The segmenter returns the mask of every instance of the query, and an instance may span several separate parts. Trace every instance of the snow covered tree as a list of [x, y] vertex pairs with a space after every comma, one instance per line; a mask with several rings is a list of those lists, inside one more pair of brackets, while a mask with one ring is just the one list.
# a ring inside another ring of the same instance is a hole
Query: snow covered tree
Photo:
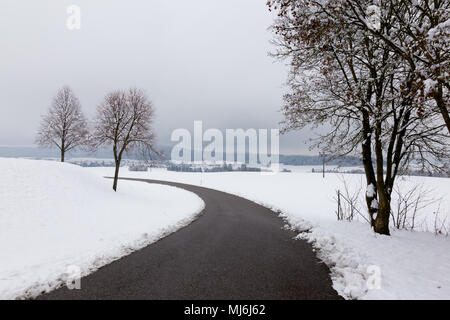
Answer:
[[315, 145], [328, 154], [338, 156], [361, 152], [367, 183], [366, 201], [372, 225], [376, 233], [389, 234], [390, 200], [395, 180], [400, 170], [412, 161], [418, 161], [424, 165], [436, 165], [448, 159], [448, 133], [442, 123], [439, 110], [433, 106], [430, 100], [423, 100], [419, 107], [415, 98], [416, 75], [408, 61], [380, 37], [374, 35], [372, 29], [388, 34], [392, 27], [390, 23], [380, 23], [377, 7], [372, 6], [370, 1], [356, 1], [359, 7], [364, 8], [364, 27], [352, 22], [352, 0], [269, 0], [269, 9], [276, 11], [278, 15], [273, 27], [278, 51], [274, 54], [277, 58], [289, 60], [291, 68], [288, 83], [292, 91], [285, 96], [283, 111], [285, 117], [284, 131], [301, 129], [307, 126], [329, 128], [328, 132], [319, 136]]
[[407, 92], [420, 109], [428, 99], [434, 100], [430, 107], [437, 107], [449, 133], [450, 131], [449, 100], [450, 96], [450, 2], [446, 0], [385, 0], [373, 1], [371, 7], [378, 7], [380, 27], [374, 29], [367, 18], [367, 9], [370, 5], [370, 1], [352, 0], [345, 0], [341, 2], [349, 8], [345, 12], [347, 24], [353, 24], [359, 28], [364, 29], [381, 40], [392, 49], [393, 53], [401, 57], [405, 62], [411, 73], [411, 87]]
[[41, 124], [36, 137], [36, 144], [42, 147], [50, 147], [55, 146], [60, 150], [61, 158], [61, 162], [64, 162], [66, 152], [73, 150], [88, 143], [88, 127], [86, 119], [81, 110], [81, 107], [78, 99], [67, 85], [66, 86], [59, 90], [57, 94], [54, 98], [52, 104], [47, 113], [42, 119]]
[[147, 97], [144, 91], [133, 88], [126, 92], [118, 90], [107, 94], [103, 102], [97, 109], [97, 114], [95, 122], [95, 130], [93, 136], [93, 146], [96, 147], [106, 144], [112, 145], [115, 162], [115, 171], [113, 185], [114, 192], [117, 188], [118, 178], [121, 161], [125, 152], [138, 151], [145, 157], [151, 157], [151, 153], [156, 151], [154, 149], [155, 136], [153, 132], [152, 123], [154, 112], [152, 104]]

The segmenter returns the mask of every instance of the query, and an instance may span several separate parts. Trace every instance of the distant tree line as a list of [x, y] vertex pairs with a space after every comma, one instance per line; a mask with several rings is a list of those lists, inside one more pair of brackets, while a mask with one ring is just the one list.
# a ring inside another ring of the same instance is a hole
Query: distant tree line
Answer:
[[255, 167], [249, 167], [245, 164], [241, 164], [239, 167], [234, 167], [230, 164], [223, 163], [220, 167], [219, 165], [213, 166], [202, 166], [191, 164], [181, 164], [169, 163], [167, 167], [167, 171], [186, 172], [230, 172], [234, 171], [247, 172], [260, 172], [262, 169]]
[[[300, 166], [309, 165], [322, 165], [323, 160], [321, 156], [294, 155], [280, 155], [279, 158], [280, 163], [287, 165], [296, 165]], [[346, 166], [357, 166], [361, 165], [361, 158], [353, 156], [342, 156], [344, 157], [339, 157], [328, 159], [326, 161], [327, 165]]]

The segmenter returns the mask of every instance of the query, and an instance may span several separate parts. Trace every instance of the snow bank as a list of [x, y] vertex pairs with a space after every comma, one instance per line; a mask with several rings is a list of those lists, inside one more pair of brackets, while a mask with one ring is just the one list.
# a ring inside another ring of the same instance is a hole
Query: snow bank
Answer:
[[[374, 234], [367, 223], [362, 218], [350, 223], [336, 221], [336, 203], [334, 199], [337, 187], [343, 190], [342, 176], [337, 174], [327, 174], [325, 179], [318, 173], [297, 172], [268, 175], [244, 172], [218, 173], [179, 173], [156, 169], [150, 172], [141, 173], [122, 171], [122, 176], [147, 178], [180, 182], [208, 187], [238, 195], [244, 197], [280, 212], [292, 227], [302, 232], [299, 237], [312, 242], [319, 256], [331, 269], [334, 288], [344, 297], [350, 299], [450, 299], [450, 237], [436, 236], [430, 232], [395, 231], [391, 228], [392, 236], [388, 237]], [[433, 190], [433, 196], [437, 198], [442, 197], [440, 210], [450, 218], [450, 178], [408, 177], [400, 178], [399, 185], [406, 190], [420, 183], [426, 190]], [[366, 193], [366, 186], [362, 175], [353, 174], [344, 176], [351, 189], [361, 188], [361, 197]], [[434, 218], [433, 212], [438, 204], [433, 207], [429, 207], [427, 213], [420, 216], [422, 229], [431, 231]], [[94, 168], [100, 174], [111, 174], [111, 168]], [[379, 271], [381, 283], [372, 282]]]
[[78, 166], [55, 162], [0, 158], [0, 299], [32, 297], [44, 291], [50, 290], [65, 282], [73, 265], [81, 269], [81, 274], [85, 275], [110, 262], [143, 247], [188, 224], [204, 209], [204, 203], [197, 195], [181, 189], [167, 186], [119, 180], [118, 193], [112, 191], [112, 182]]

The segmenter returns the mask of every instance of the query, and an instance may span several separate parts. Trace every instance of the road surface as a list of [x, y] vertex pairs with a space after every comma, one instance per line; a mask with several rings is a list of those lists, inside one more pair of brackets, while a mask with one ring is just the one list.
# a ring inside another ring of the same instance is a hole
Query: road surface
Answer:
[[317, 259], [310, 244], [301, 240], [294, 240], [296, 233], [283, 228], [285, 222], [270, 210], [245, 199], [218, 191], [201, 187], [161, 181], [133, 179], [128, 179], [174, 186], [194, 192], [203, 199], [206, 205], [205, 209], [200, 217], [188, 226], [144, 248], [101, 268], [94, 273], [81, 279], [81, 290], [69, 290], [64, 287], [38, 297], [38, 299], [227, 299], [339, 299], [337, 293], [333, 290], [328, 268]]

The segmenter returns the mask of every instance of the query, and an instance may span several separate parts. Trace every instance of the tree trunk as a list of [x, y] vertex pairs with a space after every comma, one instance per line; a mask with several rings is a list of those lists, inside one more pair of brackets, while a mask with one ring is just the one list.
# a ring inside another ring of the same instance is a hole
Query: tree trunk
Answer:
[[375, 225], [374, 232], [385, 235], [390, 235], [389, 229], [390, 211], [390, 193], [387, 189], [385, 185], [384, 178], [384, 167], [382, 141], [381, 132], [382, 134], [382, 129], [381, 122], [377, 120], [375, 128], [375, 144], [376, 166], [376, 173], [378, 197], [377, 208], [378, 206], [378, 213], [375, 221]]
[[374, 199], [377, 199], [376, 186], [376, 180], [372, 161], [371, 140], [371, 133], [369, 119], [367, 113], [364, 113], [363, 120], [363, 136], [365, 139], [362, 145], [362, 159], [366, 178], [367, 186], [372, 185], [374, 189], [374, 194], [369, 196], [366, 191], [366, 199], [367, 207], [369, 212], [371, 224], [372, 227], [375, 228], [375, 220], [374, 218], [377, 214], [377, 208], [373, 208], [371, 204]]
[[450, 134], [450, 118], [448, 108], [443, 98], [443, 91], [442, 84], [440, 84], [439, 83], [437, 92], [434, 95], [435, 100], [438, 107], [440, 111], [446, 125], [449, 132]]
[[60, 147], [61, 155], [61, 162], [64, 162], [65, 158], [65, 141], [64, 136], [61, 140], [61, 149]]
[[115, 164], [115, 172], [113, 186], [113, 190], [116, 191], [117, 191], [117, 187], [119, 171], [120, 165], [120, 161], [116, 161]]
[[381, 234], [386, 235], [390, 235], [389, 227], [390, 211], [390, 201], [387, 196], [380, 193], [379, 192], [378, 214], [375, 223], [375, 232]]

